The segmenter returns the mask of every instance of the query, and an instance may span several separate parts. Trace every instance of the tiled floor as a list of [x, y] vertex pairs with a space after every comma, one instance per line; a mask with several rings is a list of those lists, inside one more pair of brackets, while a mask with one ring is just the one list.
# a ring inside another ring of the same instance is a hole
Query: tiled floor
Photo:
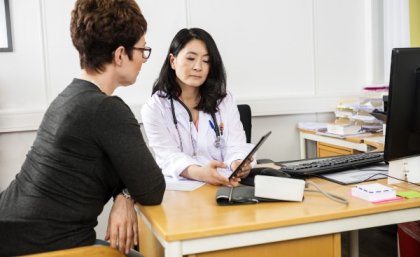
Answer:
[[[397, 225], [389, 225], [391, 226], [386, 226], [375, 228], [364, 229], [359, 231], [359, 251], [360, 257], [398, 257], [397, 236]], [[348, 233], [342, 233], [342, 257], [349, 257], [348, 248]]]

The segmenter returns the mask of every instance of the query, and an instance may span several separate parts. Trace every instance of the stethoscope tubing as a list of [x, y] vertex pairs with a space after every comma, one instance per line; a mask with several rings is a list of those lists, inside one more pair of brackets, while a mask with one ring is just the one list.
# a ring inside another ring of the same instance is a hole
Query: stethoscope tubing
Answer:
[[[214, 113], [212, 113], [211, 116], [213, 121], [214, 127], [212, 125], [212, 129], [214, 129], [216, 135], [216, 139], [214, 143], [215, 148], [220, 148], [221, 146], [221, 135], [218, 123], [216, 117]], [[170, 97], [171, 107], [171, 111], [174, 125], [175, 125], [180, 143], [180, 148], [182, 152], [183, 150], [183, 146], [178, 126], [178, 120], [177, 120], [175, 112], [175, 108], [173, 100], [174, 98]], [[182, 105], [187, 112], [189, 116], [190, 130], [191, 142], [193, 149], [193, 153], [194, 157], [196, 155], [196, 151], [191, 131], [193, 123], [192, 115], [190, 111], [186, 105], [181, 101], [177, 98], [174, 99], [178, 101], [181, 105]]]

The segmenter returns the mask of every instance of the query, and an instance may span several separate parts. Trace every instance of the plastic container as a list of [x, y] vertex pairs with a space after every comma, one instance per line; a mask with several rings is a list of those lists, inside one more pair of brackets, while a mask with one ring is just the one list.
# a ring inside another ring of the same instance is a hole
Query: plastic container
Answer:
[[400, 257], [420, 257], [420, 221], [416, 221], [414, 222], [402, 223], [398, 225], [398, 233], [399, 249]]

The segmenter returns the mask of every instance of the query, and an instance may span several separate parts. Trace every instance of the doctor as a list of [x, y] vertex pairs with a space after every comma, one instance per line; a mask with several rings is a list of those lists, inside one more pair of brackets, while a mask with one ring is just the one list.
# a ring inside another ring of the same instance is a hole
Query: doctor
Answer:
[[245, 135], [235, 100], [231, 93], [226, 91], [226, 75], [223, 63], [217, 47], [210, 34], [199, 28], [183, 29], [178, 32], [170, 45], [169, 52], [153, 88], [152, 96], [144, 105], [141, 113], [145, 130], [150, 146], [154, 151], [156, 160], [165, 176], [177, 178], [183, 177], [216, 185], [236, 186], [241, 178], [247, 176], [255, 161], [249, 159], [237, 177], [229, 181], [228, 177], [252, 148], [252, 144], [247, 144]]

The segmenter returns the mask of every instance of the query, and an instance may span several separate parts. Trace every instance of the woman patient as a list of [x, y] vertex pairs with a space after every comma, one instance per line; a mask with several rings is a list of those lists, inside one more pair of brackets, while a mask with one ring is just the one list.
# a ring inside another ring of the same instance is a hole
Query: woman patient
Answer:
[[147, 24], [135, 0], [77, 0], [72, 14], [70, 28], [73, 44], [79, 52], [81, 75], [73, 80], [52, 102], [45, 114], [32, 147], [15, 179], [0, 195], [0, 256], [14, 256], [91, 245], [96, 243], [95, 227], [97, 223], [97, 218], [106, 203], [113, 197], [115, 202], [111, 213], [107, 236], [111, 246], [127, 253], [137, 240], [137, 227], [134, 201], [146, 205], [155, 205], [161, 203], [165, 188], [165, 182], [160, 169], [154, 160], [142, 137], [138, 123], [130, 109], [119, 97], [111, 96], [117, 87], [130, 85], [135, 82], [142, 66], [149, 56], [151, 49], [145, 46], [145, 36]]

